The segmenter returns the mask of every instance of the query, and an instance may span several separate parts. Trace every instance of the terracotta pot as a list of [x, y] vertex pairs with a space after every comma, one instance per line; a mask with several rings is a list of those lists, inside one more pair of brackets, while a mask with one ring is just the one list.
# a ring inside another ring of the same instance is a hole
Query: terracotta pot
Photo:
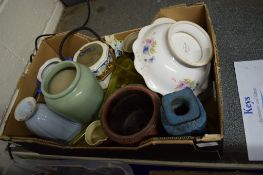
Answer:
[[156, 135], [157, 133], [157, 129], [156, 125], [159, 118], [160, 106], [160, 100], [157, 94], [153, 92], [145, 87], [141, 85], [129, 85], [115, 91], [106, 101], [104, 105], [101, 110], [101, 120], [103, 129], [110, 139], [118, 143], [128, 145], [136, 144], [137, 143], [146, 137]]

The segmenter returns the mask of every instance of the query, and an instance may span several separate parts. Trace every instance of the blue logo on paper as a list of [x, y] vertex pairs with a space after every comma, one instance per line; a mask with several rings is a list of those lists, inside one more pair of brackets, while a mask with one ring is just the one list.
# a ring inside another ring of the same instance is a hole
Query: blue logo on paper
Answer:
[[261, 91], [260, 92], [261, 96], [262, 108], [263, 110], [263, 95]]
[[253, 107], [254, 103], [251, 99], [250, 97], [246, 97], [244, 98], [245, 104], [245, 108], [243, 108], [244, 115], [252, 115], [253, 113]]

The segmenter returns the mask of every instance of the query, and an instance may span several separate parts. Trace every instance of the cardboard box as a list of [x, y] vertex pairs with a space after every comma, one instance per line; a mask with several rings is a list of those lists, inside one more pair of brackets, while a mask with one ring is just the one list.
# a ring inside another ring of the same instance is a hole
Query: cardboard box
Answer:
[[[216, 38], [206, 4], [202, 4], [182, 5], [174, 6], [162, 9], [158, 13], [155, 18], [164, 17], [168, 17], [177, 20], [188, 20], [196, 23], [203, 27], [209, 34], [213, 42], [214, 56], [212, 60], [212, 64], [210, 80], [213, 86], [208, 89], [209, 98], [202, 102], [208, 115], [208, 123], [207, 132], [204, 136], [164, 137], [154, 137], [144, 141], [137, 147], [116, 146], [112, 147], [91, 147], [81, 144], [73, 146], [64, 145], [50, 140], [39, 138], [31, 133], [23, 122], [17, 122], [14, 118], [14, 110], [19, 101], [28, 96], [35, 95], [37, 87], [36, 83], [37, 79], [36, 76], [39, 68], [48, 59], [58, 56], [59, 45], [65, 33], [58, 34], [43, 41], [32, 63], [28, 65], [26, 71], [22, 74], [17, 86], [16, 92], [8, 110], [2, 126], [1, 139], [6, 141], [10, 141], [19, 144], [32, 151], [44, 154], [50, 154], [76, 156], [101, 157], [110, 158], [136, 159], [173, 161], [177, 160], [182, 161], [192, 161], [214, 159], [212, 160], [220, 159], [223, 136], [223, 109], [220, 72], [220, 64], [216, 44]], [[72, 57], [77, 50], [83, 45], [93, 39], [81, 34], [76, 34], [65, 43], [64, 54], [67, 57]], [[116, 38], [122, 39], [127, 35], [137, 29], [115, 34]]]

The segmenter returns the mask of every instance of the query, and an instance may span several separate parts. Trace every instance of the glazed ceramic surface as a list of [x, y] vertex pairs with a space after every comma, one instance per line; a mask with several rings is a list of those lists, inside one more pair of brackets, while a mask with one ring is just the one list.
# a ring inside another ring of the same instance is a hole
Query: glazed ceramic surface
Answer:
[[134, 65], [136, 69], [144, 78], [146, 84], [150, 89], [163, 95], [189, 87], [194, 91], [195, 95], [200, 94], [207, 86], [208, 77], [210, 69], [210, 62], [212, 55], [212, 45], [209, 37], [203, 29], [196, 24], [186, 21], [177, 22], [168, 18], [159, 18], [152, 24], [141, 29], [139, 33], [138, 38], [133, 45], [133, 51], [135, 55]]
[[102, 108], [101, 115], [101, 120], [104, 131], [108, 135], [110, 139], [116, 142], [122, 144], [131, 145], [137, 143], [143, 139], [148, 136], [152, 136], [157, 134], [157, 130], [156, 126], [158, 121], [160, 103], [158, 95], [145, 87], [141, 85], [129, 85], [115, 91], [107, 100], [104, 104]]
[[[72, 120], [83, 122], [87, 123], [92, 121], [95, 116], [95, 114], [99, 109], [103, 99], [103, 91], [96, 79], [90, 70], [85, 66], [75, 62], [65, 61], [55, 65], [52, 69], [47, 75], [44, 79], [41, 86], [45, 100], [46, 104], [53, 110], [58, 113]], [[57, 76], [62, 70], [73, 69], [77, 72], [76, 73], [75, 77], [70, 85], [60, 92], [52, 95], [49, 91], [49, 85], [53, 78]]]
[[49, 70], [50, 71], [54, 65], [62, 61], [58, 58], [53, 58], [48, 60], [40, 67], [40, 68], [37, 75], [37, 78], [41, 83], [44, 77], [45, 77]]
[[168, 134], [177, 136], [197, 134], [201, 134], [204, 132], [207, 120], [206, 113], [199, 99], [193, 93], [191, 89], [187, 87], [185, 89], [166, 95], [162, 97], [161, 118], [162, 125]]
[[100, 120], [95, 120], [97, 121], [93, 121], [87, 128], [85, 134], [85, 141], [86, 141], [88, 145], [94, 146], [102, 144], [102, 143], [108, 139], [108, 136], [105, 134], [101, 124]]
[[89, 68], [94, 74], [98, 80], [99, 80], [102, 87], [105, 88], [107, 87], [113, 68], [114, 55], [110, 51], [109, 47], [104, 43], [100, 41], [95, 41], [86, 44], [79, 49], [75, 54], [73, 60], [74, 61], [82, 64]]
[[68, 142], [69, 141], [73, 139], [81, 130], [81, 124], [67, 119], [55, 113], [48, 108], [47, 105], [43, 104], [37, 104], [34, 98], [30, 97], [28, 97], [24, 99], [17, 105], [15, 112], [15, 116], [16, 120], [21, 121], [25, 121], [26, 124], [29, 130], [37, 135], [41, 137], [49, 138], [55, 140], [59, 140]]

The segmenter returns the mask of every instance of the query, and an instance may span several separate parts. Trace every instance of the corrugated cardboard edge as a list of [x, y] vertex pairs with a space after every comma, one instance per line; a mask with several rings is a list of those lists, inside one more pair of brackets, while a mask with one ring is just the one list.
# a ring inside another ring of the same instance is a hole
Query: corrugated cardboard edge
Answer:
[[56, 142], [51, 141], [42, 139], [34, 138], [20, 137], [16, 137], [2, 136], [1, 139], [7, 141], [11, 141], [19, 144], [19, 142], [28, 143], [38, 143], [38, 144], [50, 146], [63, 149], [90, 149], [95, 150], [93, 149], [100, 150], [120, 150], [120, 148], [123, 150], [138, 150], [151, 145], [168, 144], [193, 144], [193, 141], [191, 140], [154, 140], [138, 146], [136, 147], [126, 147], [122, 146], [112, 147], [98, 147], [80, 146], [76, 147], [76, 146], [63, 145]]
[[224, 136], [224, 121], [223, 102], [222, 85], [221, 74], [221, 70], [220, 59], [218, 51], [216, 39], [216, 35], [214, 30], [212, 22], [207, 5], [205, 4], [204, 3], [206, 15], [207, 19], [210, 24], [211, 27], [212, 43], [213, 41], [215, 59], [214, 60], [214, 67], [216, 82], [216, 91], [217, 103], [218, 107], [217, 107], [220, 119], [220, 135], [212, 135], [208, 137], [204, 137], [199, 141], [209, 141], [218, 140], [223, 140]]
[[[129, 33], [136, 32], [140, 30], [140, 28], [135, 28], [137, 29], [132, 29], [125, 31], [120, 32], [112, 34], [110, 35], [114, 35], [116, 38], [116, 39], [120, 40], [124, 40], [125, 36]], [[80, 33], [75, 33], [77, 34], [73, 34], [75, 35], [87, 41], [87, 42], [92, 41], [97, 39], [92, 37], [91, 37], [87, 35]], [[55, 37], [65, 36], [64, 35], [68, 32], [61, 32], [63, 33], [59, 33], [54, 36]], [[53, 39], [53, 37], [51, 38], [46, 39], [47, 44], [49, 41], [49, 39]], [[100, 38], [102, 39], [103, 41], [105, 37], [105, 36]], [[109, 36], [108, 34], [107, 36]]]
[[181, 7], [196, 6], [203, 6], [207, 5], [203, 2], [197, 2], [195, 3], [183, 3], [176, 5], [171, 6], [162, 8], [161, 7], [160, 12], [164, 9], [172, 9], [176, 7]]

